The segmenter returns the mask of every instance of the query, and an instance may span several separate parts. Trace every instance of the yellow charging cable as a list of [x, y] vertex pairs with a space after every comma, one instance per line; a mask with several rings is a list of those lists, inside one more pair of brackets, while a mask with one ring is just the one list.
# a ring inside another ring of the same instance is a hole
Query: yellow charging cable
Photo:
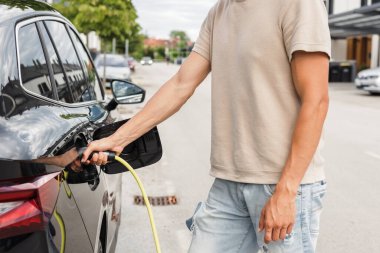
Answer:
[[155, 244], [156, 250], [157, 253], [161, 253], [160, 245], [158, 236], [151, 208], [151, 206], [144, 188], [142, 183], [138, 176], [134, 170], [125, 160], [118, 156], [115, 156], [115, 160], [119, 162], [127, 168], [130, 172], [134, 178], [138, 185], [140, 189], [146, 206], [148, 213], [152, 231]]

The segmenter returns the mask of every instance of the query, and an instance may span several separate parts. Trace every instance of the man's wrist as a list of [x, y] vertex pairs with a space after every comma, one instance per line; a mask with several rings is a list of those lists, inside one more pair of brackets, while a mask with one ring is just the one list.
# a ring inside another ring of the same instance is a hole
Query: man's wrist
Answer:
[[300, 183], [298, 181], [285, 178], [281, 179], [280, 180], [277, 184], [276, 189], [276, 193], [281, 195], [284, 194], [289, 195], [295, 197], [297, 194]]
[[123, 148], [128, 145], [128, 144], [125, 137], [118, 133], [118, 131], [115, 132], [115, 133], [108, 137], [111, 142], [112, 143], [114, 147], [123, 147]]

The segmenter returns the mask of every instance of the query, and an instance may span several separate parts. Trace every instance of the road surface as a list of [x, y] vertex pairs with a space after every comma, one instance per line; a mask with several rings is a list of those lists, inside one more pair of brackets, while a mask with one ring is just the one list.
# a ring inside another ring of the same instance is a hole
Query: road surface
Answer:
[[[328, 191], [325, 201], [325, 209], [322, 215], [321, 232], [318, 248], [319, 253], [344, 253], [379, 252], [380, 246], [380, 199], [380, 96], [370, 96], [363, 92], [355, 90], [351, 84], [330, 84], [330, 109], [324, 134], [326, 141], [324, 152], [328, 185]], [[191, 234], [185, 226], [185, 220], [191, 216], [197, 203], [205, 199], [213, 180], [208, 174], [209, 167], [211, 118], [210, 101], [210, 77], [208, 77], [181, 111], [163, 123], [159, 127], [164, 153], [160, 162], [137, 171], [146, 187], [149, 196], [165, 196], [176, 195], [179, 204], [170, 206], [154, 206], [153, 210], [163, 252], [168, 253], [177, 253], [186, 252], [191, 239]], [[126, 173], [123, 177], [123, 198], [120, 233], [116, 252], [149, 253], [154, 252], [154, 246], [145, 207], [132, 204], [135, 196], [141, 194], [130, 175]], [[158, 63], [151, 66], [138, 66], [132, 80], [146, 89], [148, 99], [179, 67]], [[120, 106], [114, 115], [120, 118], [130, 117], [143, 107], [140, 105]]]

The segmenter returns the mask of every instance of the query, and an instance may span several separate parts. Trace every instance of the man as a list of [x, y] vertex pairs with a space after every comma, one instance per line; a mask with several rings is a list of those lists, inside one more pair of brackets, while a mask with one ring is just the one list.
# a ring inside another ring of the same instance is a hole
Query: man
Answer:
[[[114, 134], [108, 138], [92, 142], [85, 153], [84, 161], [91, 151], [112, 150], [118, 152], [125, 146], [179, 110], [211, 70], [212, 77], [212, 134], [211, 175], [216, 177], [207, 200], [196, 212], [193, 218], [193, 238], [189, 252], [261, 252], [310, 253], [315, 252], [323, 196], [326, 190], [323, 161], [320, 155], [321, 134], [328, 107], [328, 64], [330, 53], [330, 38], [326, 10], [322, 0], [220, 0], [210, 11], [202, 27], [192, 53], [176, 74], [164, 84], [140, 112]], [[103, 152], [91, 159], [93, 163], [104, 164], [107, 160]]]

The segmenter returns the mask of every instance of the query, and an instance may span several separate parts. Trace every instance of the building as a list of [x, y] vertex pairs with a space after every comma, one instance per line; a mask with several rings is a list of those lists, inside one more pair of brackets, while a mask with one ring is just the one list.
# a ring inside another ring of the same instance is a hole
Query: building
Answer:
[[326, 3], [329, 15], [329, 23], [332, 40], [332, 57], [334, 61], [356, 60], [356, 69], [359, 70], [367, 68], [371, 68], [379, 66], [379, 55], [380, 13], [380, 0], [327, 0]]

